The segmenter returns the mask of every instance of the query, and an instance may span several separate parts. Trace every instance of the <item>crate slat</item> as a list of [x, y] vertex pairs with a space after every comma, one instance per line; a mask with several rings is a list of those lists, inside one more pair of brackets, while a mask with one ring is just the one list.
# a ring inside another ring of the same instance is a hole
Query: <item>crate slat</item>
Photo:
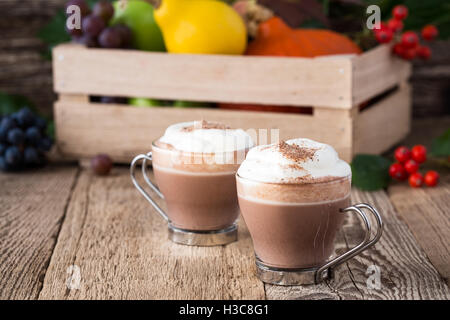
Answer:
[[411, 88], [409, 84], [405, 83], [400, 85], [399, 89], [378, 103], [363, 111], [356, 116], [354, 123], [354, 154], [359, 153], [379, 154], [387, 150], [405, 137], [410, 132], [411, 104]]
[[354, 58], [352, 62], [353, 68], [353, 79], [352, 94], [353, 106], [362, 103], [370, 99], [407, 80], [411, 74], [411, 64], [397, 57], [393, 57], [390, 46], [383, 45]]
[[[287, 139], [297, 137], [304, 137], [328, 143], [334, 146], [344, 159], [351, 160], [351, 153], [352, 121], [347, 110], [337, 110], [333, 115], [317, 116], [309, 115], [243, 111], [234, 111], [204, 108], [176, 109], [168, 107], [138, 108], [116, 105], [106, 105], [91, 103], [80, 104], [68, 101], [58, 101], [55, 105], [55, 113], [56, 131], [59, 150], [66, 156], [78, 158], [87, 158], [99, 153], [108, 153], [114, 161], [128, 163], [136, 154], [150, 151], [152, 141], [158, 139], [169, 125], [180, 122], [204, 119], [226, 123], [233, 127], [253, 130], [248, 132], [253, 135], [258, 134], [260, 129], [266, 129], [269, 134], [267, 140], [256, 139], [262, 144], [271, 143], [270, 129], [279, 129], [279, 139]], [[263, 130], [263, 137], [266, 136]]]
[[307, 59], [299, 58], [231, 56], [217, 55], [193, 55], [158, 53], [124, 50], [89, 49], [76, 45], [66, 44], [56, 47], [53, 52], [54, 90], [59, 93], [136, 97], [144, 97], [175, 100], [179, 99], [197, 101], [251, 103], [312, 106], [319, 105], [340, 108], [348, 108], [352, 107], [351, 94], [352, 77], [351, 72], [351, 58], [346, 57]]

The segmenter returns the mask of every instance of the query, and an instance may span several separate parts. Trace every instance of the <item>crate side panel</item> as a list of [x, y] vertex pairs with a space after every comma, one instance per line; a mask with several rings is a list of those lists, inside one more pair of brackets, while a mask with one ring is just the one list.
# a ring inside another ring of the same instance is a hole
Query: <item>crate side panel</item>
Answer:
[[370, 99], [407, 80], [411, 74], [411, 64], [392, 55], [390, 46], [383, 45], [369, 51], [353, 59], [353, 86], [352, 91], [353, 101], [353, 105], [357, 105]]
[[411, 112], [411, 89], [409, 84], [403, 83], [398, 91], [387, 97], [382, 101], [358, 114], [354, 122], [354, 153], [361, 153], [378, 154], [387, 150], [403, 139], [410, 132]]
[[149, 151], [151, 147], [151, 142], [160, 137], [169, 125], [180, 122], [204, 119], [226, 123], [233, 127], [246, 129], [255, 139], [258, 144], [264, 144], [297, 137], [304, 137], [328, 143], [335, 146], [341, 156], [348, 160], [351, 141], [347, 139], [351, 124], [350, 119], [346, 118], [339, 119], [333, 122], [328, 119], [320, 119], [310, 115], [236, 111], [197, 108], [193, 109], [157, 108], [133, 108], [125, 106], [121, 106], [94, 104], [83, 104], [59, 101], [55, 105], [55, 118], [58, 147], [64, 155], [79, 158], [87, 158], [99, 153], [107, 153], [117, 162], [129, 163], [136, 154]]
[[252, 103], [286, 105], [323, 105], [339, 108], [351, 108], [351, 59], [342, 57], [325, 59], [315, 59], [272, 57], [256, 57], [213, 55], [190, 55], [142, 52], [129, 50], [88, 49], [78, 46], [65, 44], [54, 49], [54, 87], [56, 92], [76, 94], [82, 93], [96, 95], [157, 98], [164, 99], [240, 103]]

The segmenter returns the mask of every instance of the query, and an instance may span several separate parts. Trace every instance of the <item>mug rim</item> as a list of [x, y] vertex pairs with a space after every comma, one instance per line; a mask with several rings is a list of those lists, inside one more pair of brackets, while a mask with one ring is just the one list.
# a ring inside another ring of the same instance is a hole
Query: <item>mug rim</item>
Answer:
[[160, 147], [155, 143], [159, 141], [159, 139], [152, 141], [152, 151], [154, 147], [155, 148], [163, 151], [172, 152], [176, 152], [186, 154], [199, 155], [203, 155], [212, 156], [218, 154], [226, 154], [240, 152], [247, 152], [251, 149], [255, 147], [255, 146], [243, 148], [244, 149], [239, 149], [231, 151], [215, 152], [197, 152], [187, 151], [175, 149], [168, 149]]

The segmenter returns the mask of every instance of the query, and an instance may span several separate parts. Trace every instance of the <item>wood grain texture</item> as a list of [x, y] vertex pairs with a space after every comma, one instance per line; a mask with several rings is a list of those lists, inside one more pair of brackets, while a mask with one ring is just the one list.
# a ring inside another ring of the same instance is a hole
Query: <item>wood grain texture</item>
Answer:
[[352, 70], [351, 59], [342, 57], [309, 59], [303, 58], [234, 56], [218, 55], [196, 55], [143, 52], [132, 50], [113, 50], [91, 49], [71, 44], [57, 46], [53, 51], [54, 88], [56, 92], [63, 93], [134, 97], [142, 97], [166, 99], [177, 99], [212, 102], [251, 103], [313, 106], [320, 105], [347, 109], [352, 107], [351, 90]]
[[406, 81], [411, 76], [412, 68], [410, 63], [392, 56], [391, 49], [389, 45], [381, 45], [353, 59], [352, 60], [353, 73], [352, 84], [352, 96], [353, 106], [362, 103], [375, 96], [382, 93], [398, 84]]
[[56, 97], [52, 89], [52, 79], [51, 62], [43, 59], [41, 54], [44, 50], [45, 46], [37, 36], [38, 31], [49, 21], [58, 9], [62, 8], [66, 0], [1, 0], [0, 5], [0, 92], [24, 95], [33, 102], [40, 111], [47, 115], [51, 115], [52, 104]]
[[[175, 244], [167, 240], [167, 226], [164, 222], [132, 185], [127, 169], [119, 168], [110, 176], [103, 178], [91, 176], [87, 171], [83, 171], [73, 194], [45, 279], [39, 299], [260, 299], [264, 298], [264, 286], [257, 280], [253, 270], [254, 264], [251, 241], [244, 223], [240, 222], [239, 241], [224, 247], [191, 247]], [[81, 270], [81, 281], [79, 290], [70, 290], [66, 288], [67, 268], [72, 265], [77, 265]]]
[[0, 173], [0, 299], [36, 299], [42, 287], [43, 278], [49, 262], [64, 215], [66, 206], [73, 187], [78, 169], [74, 167], [53, 166], [41, 170], [23, 173], [7, 174]]
[[409, 84], [405, 83], [399, 87], [399, 90], [395, 91], [381, 101], [372, 106], [362, 111], [354, 117], [353, 142], [353, 154], [363, 153], [374, 154], [379, 154], [387, 150], [400, 141], [410, 132], [411, 120], [411, 89]]
[[420, 245], [426, 253], [431, 262], [448, 284], [450, 284], [450, 241], [449, 237], [450, 233], [450, 175], [444, 175], [441, 179], [439, 186], [435, 188], [429, 188], [413, 189], [405, 184], [394, 184], [389, 189], [389, 195], [392, 203], [401, 218], [408, 226]]
[[[353, 189], [352, 194], [353, 203], [369, 203], [376, 207], [382, 215], [385, 223], [384, 233], [380, 241], [374, 246], [343, 265], [336, 268], [335, 278], [320, 286], [294, 287], [281, 287], [266, 285], [266, 293], [268, 298], [273, 299], [375, 299], [450, 299], [450, 293], [447, 285], [440, 278], [438, 273], [418, 244], [406, 225], [398, 217], [385, 192], [383, 191], [369, 193]], [[355, 246], [362, 238], [361, 224], [355, 216], [347, 215], [343, 230], [337, 240], [337, 253], [347, 248]], [[380, 276], [381, 284], [381, 289], [369, 289], [366, 282], [368, 278], [366, 274], [368, 267], [374, 265], [378, 266], [381, 272]]]
[[[58, 147], [64, 155], [82, 158], [88, 158], [100, 152], [108, 153], [117, 162], [129, 163], [136, 154], [149, 151], [151, 146], [151, 142], [159, 138], [168, 126], [175, 123], [205, 119], [222, 122], [236, 128], [250, 129], [249, 133], [258, 144], [265, 144], [284, 139], [301, 136], [331, 144], [335, 147], [343, 160], [350, 161], [352, 156], [351, 152], [352, 122], [348, 110], [331, 110], [326, 114], [324, 109], [314, 115], [290, 114], [244, 111], [236, 111], [207, 108], [196, 108], [184, 109], [163, 107], [159, 108], [133, 108], [128, 106], [93, 104], [85, 104], [67, 101], [60, 101], [55, 104], [55, 121]], [[279, 135], [271, 136], [271, 129], [279, 129]]]

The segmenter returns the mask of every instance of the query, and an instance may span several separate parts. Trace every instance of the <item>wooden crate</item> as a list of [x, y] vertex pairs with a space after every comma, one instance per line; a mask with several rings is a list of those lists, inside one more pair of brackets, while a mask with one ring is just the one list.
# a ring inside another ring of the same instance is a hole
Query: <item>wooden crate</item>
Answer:
[[[89, 49], [71, 44], [57, 46], [53, 51], [54, 88], [60, 97], [54, 105], [57, 140], [57, 144], [62, 154], [80, 159], [87, 158], [99, 153], [107, 153], [117, 162], [129, 162], [134, 155], [150, 150], [151, 142], [162, 135], [166, 127], [173, 123], [202, 119], [220, 121], [235, 127], [247, 129], [279, 129], [280, 139], [306, 137], [333, 145], [343, 159], [350, 161], [355, 153], [381, 153], [400, 141], [409, 131], [411, 108], [409, 78], [411, 71], [410, 63], [392, 57], [389, 46], [380, 46], [359, 56], [341, 56], [317, 58], [256, 57], [212, 55], [186, 55], [119, 50]], [[312, 106], [312, 114], [294, 114], [201, 108], [173, 108], [169, 107], [137, 108], [129, 106], [93, 103], [89, 101], [89, 95], [140, 97], [175, 100], [179, 99], [197, 101], [270, 104], [297, 106]], [[373, 104], [360, 111], [360, 104], [368, 101], [377, 96]], [[258, 143], [267, 143], [263, 136]], [[389, 94], [380, 95], [395, 87]]]

